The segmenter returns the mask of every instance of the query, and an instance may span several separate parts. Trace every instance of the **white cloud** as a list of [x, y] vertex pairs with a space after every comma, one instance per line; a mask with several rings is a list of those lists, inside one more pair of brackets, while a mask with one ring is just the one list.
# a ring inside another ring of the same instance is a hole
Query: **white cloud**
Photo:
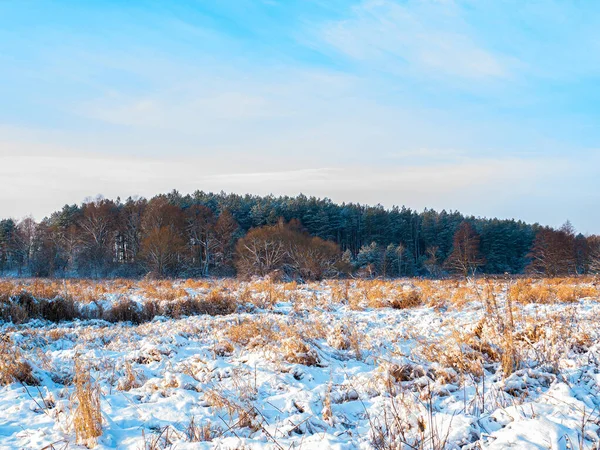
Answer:
[[111, 198], [133, 195], [153, 196], [157, 193], [178, 189], [182, 192], [192, 192], [197, 189], [243, 193], [296, 195], [301, 192], [308, 195], [327, 196], [336, 201], [359, 201], [368, 203], [405, 204], [420, 209], [424, 207], [451, 208], [482, 214], [494, 215], [493, 203], [483, 211], [473, 211], [473, 204], [483, 206], [485, 199], [519, 195], [545, 178], [553, 176], [566, 168], [564, 160], [544, 159], [531, 160], [514, 158], [467, 160], [433, 165], [395, 164], [382, 168], [376, 164], [341, 164], [334, 168], [313, 167], [298, 169], [281, 165], [270, 170], [257, 171], [255, 166], [244, 168], [234, 164], [228, 165], [217, 159], [194, 157], [174, 159], [168, 157], [156, 158], [109, 157], [97, 155], [68, 154], [19, 156], [11, 153], [0, 155], [0, 211], [2, 216], [9, 215], [19, 217], [31, 213], [40, 218], [68, 203], [80, 203], [84, 198], [98, 194]]
[[330, 71], [318, 70], [304, 70], [295, 67], [253, 71], [248, 73], [235, 69], [222, 70], [219, 78], [210, 73], [217, 70], [214, 66], [198, 68], [188, 72], [184, 66], [179, 66], [180, 79], [176, 83], [169, 80], [158, 80], [144, 92], [136, 94], [107, 90], [95, 98], [83, 102], [73, 109], [76, 114], [111, 124], [132, 127], [143, 127], [200, 134], [205, 130], [212, 132], [217, 130], [230, 132], [232, 126], [253, 126], [257, 121], [282, 120], [298, 121], [299, 117], [305, 118], [328, 107], [327, 102], [343, 93], [349, 93], [354, 84], [354, 77]]
[[511, 76], [505, 58], [488, 51], [478, 40], [468, 25], [461, 17], [459, 8], [452, 2], [430, 1], [410, 1], [399, 3], [386, 0], [364, 1], [354, 9], [352, 16], [344, 20], [329, 23], [321, 31], [323, 37], [329, 44], [350, 57], [377, 66], [383, 70], [395, 73], [411, 73], [424, 74], [438, 78], [449, 76], [470, 79], [503, 78]]

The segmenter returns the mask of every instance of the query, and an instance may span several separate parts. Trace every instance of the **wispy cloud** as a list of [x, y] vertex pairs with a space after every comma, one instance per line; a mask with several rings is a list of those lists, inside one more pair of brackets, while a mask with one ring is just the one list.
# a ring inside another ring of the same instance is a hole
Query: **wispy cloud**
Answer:
[[349, 18], [328, 23], [321, 31], [323, 37], [327, 42], [346, 55], [361, 62], [376, 66], [385, 71], [438, 78], [449, 76], [471, 79], [504, 78], [510, 76], [510, 68], [506, 57], [497, 54], [485, 48], [469, 25], [461, 18], [461, 10], [453, 2], [437, 1], [409, 1], [400, 3], [387, 0], [367, 0], [352, 9], [352, 13]]

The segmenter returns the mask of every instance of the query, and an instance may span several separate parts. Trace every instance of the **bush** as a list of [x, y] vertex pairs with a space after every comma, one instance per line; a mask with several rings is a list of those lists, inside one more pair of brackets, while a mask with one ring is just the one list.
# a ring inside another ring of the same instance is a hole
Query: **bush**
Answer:
[[421, 293], [418, 291], [413, 289], [408, 291], [404, 291], [399, 295], [392, 300], [391, 305], [392, 308], [397, 309], [415, 308], [422, 305], [422, 300]]
[[138, 324], [142, 322], [142, 312], [136, 303], [130, 299], [126, 298], [120, 300], [104, 313], [105, 319], [110, 322], [131, 322], [135, 324]]
[[73, 320], [77, 318], [81, 318], [81, 315], [73, 299], [69, 297], [65, 298], [56, 298], [52, 300], [44, 300], [39, 303], [39, 317], [53, 322], [68, 321]]

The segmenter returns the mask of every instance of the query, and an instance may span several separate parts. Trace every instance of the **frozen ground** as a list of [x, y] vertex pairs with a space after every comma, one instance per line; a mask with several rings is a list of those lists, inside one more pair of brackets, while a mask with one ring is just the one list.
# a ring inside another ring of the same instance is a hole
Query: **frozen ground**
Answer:
[[[255, 287], [241, 284], [219, 287], [242, 299], [236, 313], [220, 316], [197, 315], [177, 319], [159, 316], [144, 324], [110, 323], [99, 319], [56, 323], [36, 320], [21, 325], [3, 324], [4, 358], [29, 362], [38, 385], [15, 382], [0, 387], [0, 449], [78, 448], [84, 441], [75, 437], [73, 385], [74, 360], [86, 366], [99, 389], [103, 435], [86, 443], [97, 448], [149, 448], [398, 449], [407, 448], [458, 449], [594, 449], [599, 441], [600, 376], [597, 359], [600, 349], [598, 322], [600, 307], [597, 296], [588, 296], [574, 301], [507, 304], [507, 284], [421, 284], [406, 281], [393, 283], [329, 283], [306, 285], [274, 285]], [[206, 289], [191, 290], [189, 295], [206, 296]], [[144, 303], [143, 295], [132, 293], [137, 302]], [[111, 302], [111, 294], [104, 294], [104, 302]]]

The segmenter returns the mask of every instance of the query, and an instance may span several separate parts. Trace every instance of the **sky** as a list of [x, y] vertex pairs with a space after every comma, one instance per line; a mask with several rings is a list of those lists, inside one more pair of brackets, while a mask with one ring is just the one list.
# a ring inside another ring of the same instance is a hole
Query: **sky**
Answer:
[[600, 2], [537, 0], [215, 0], [211, 1], [65, 0], [0, 0], [0, 217], [19, 218], [31, 214], [38, 220], [65, 205], [100, 195], [107, 197], [150, 196], [175, 189], [186, 194], [196, 190], [262, 194], [313, 195], [338, 201], [453, 210], [476, 216], [514, 218], [558, 227], [569, 218], [582, 233], [600, 233]]

